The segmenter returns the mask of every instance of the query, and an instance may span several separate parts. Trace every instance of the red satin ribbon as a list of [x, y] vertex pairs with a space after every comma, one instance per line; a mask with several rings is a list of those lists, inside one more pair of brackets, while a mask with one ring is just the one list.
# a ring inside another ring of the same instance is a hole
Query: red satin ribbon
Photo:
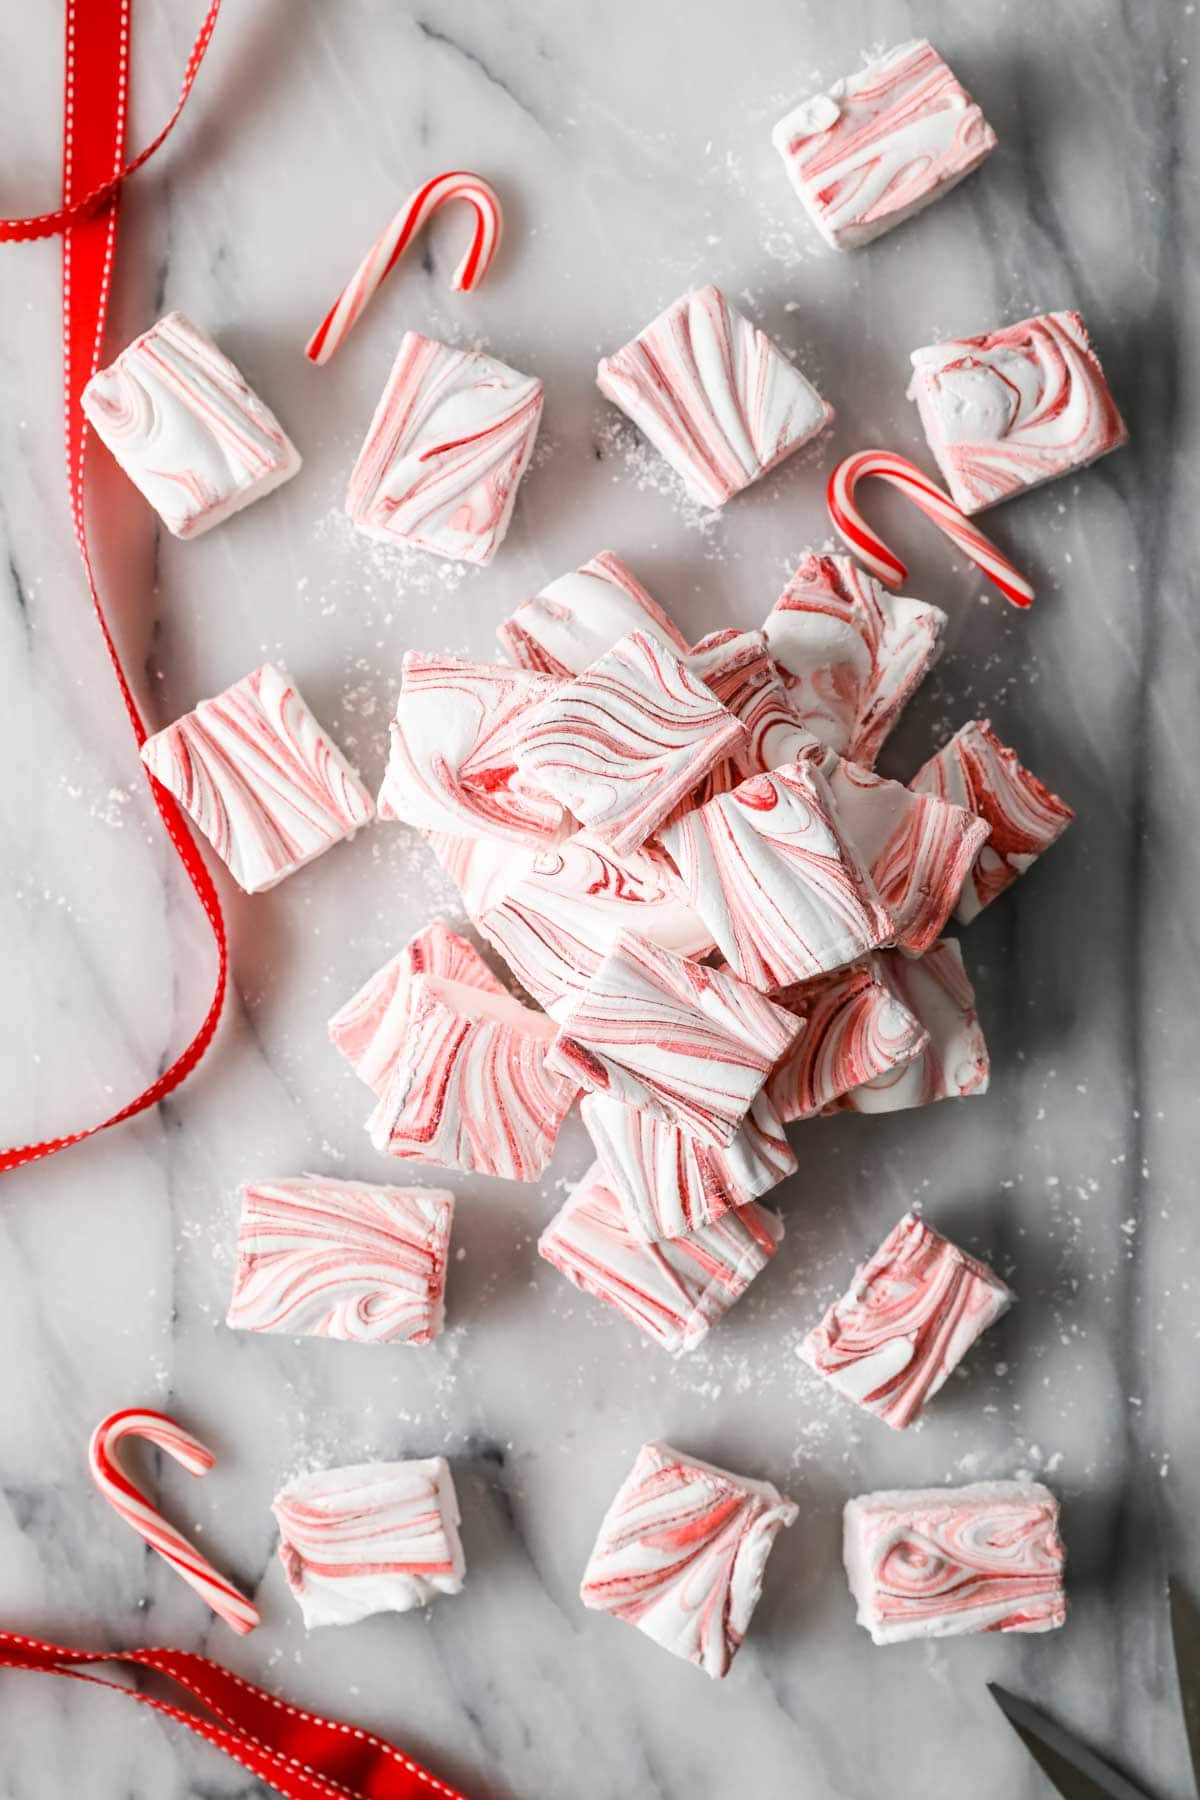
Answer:
[[[384, 1741], [356, 1727], [301, 1710], [257, 1688], [214, 1661], [194, 1653], [165, 1648], [92, 1652], [44, 1643], [9, 1632], [0, 1632], [0, 1667], [54, 1674], [103, 1686], [176, 1721], [221, 1750], [290, 1800], [466, 1800], [460, 1793]], [[156, 1671], [179, 1685], [214, 1716], [216, 1723], [172, 1703], [84, 1671], [82, 1666], [116, 1662]]]
[[[93, 607], [138, 746], [148, 736], [104, 615], [86, 537], [85, 478], [88, 427], [79, 405], [81, 392], [99, 365], [112, 278], [120, 187], [126, 177], [143, 165], [165, 139], [182, 111], [216, 22], [221, 0], [212, 0], [191, 52], [179, 100], [165, 127], [133, 161], [123, 162], [128, 103], [130, 0], [66, 0], [62, 208], [36, 217], [0, 220], [0, 241], [20, 241], [62, 233], [62, 293], [65, 448], [71, 513]], [[50, 1155], [151, 1107], [179, 1086], [204, 1055], [219, 1022], [227, 975], [227, 940], [217, 890], [175, 798], [147, 775], [159, 813], [209, 921], [218, 956], [215, 983], [207, 1014], [186, 1049], [149, 1087], [109, 1117], [59, 1138], [0, 1151], [0, 1173]]]

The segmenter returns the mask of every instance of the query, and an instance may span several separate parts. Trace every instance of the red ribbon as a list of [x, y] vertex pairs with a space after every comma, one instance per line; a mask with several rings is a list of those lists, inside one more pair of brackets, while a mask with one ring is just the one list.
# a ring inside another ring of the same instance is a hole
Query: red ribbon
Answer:
[[[194, 1653], [165, 1648], [96, 1652], [43, 1643], [14, 1633], [0, 1632], [0, 1667], [55, 1674], [109, 1688], [172, 1719], [220, 1749], [289, 1800], [465, 1800], [464, 1796], [384, 1741], [356, 1727], [301, 1710], [257, 1688], [214, 1661]], [[84, 1671], [82, 1666], [118, 1662], [154, 1671], [176, 1683], [211, 1713], [218, 1723], [143, 1692]]]
[[[79, 405], [81, 392], [99, 365], [112, 278], [120, 187], [125, 179], [148, 160], [166, 138], [183, 109], [216, 22], [221, 0], [212, 0], [191, 52], [176, 109], [154, 140], [129, 162], [123, 160], [128, 101], [130, 0], [66, 0], [62, 208], [36, 217], [0, 220], [0, 243], [62, 234], [63, 397], [68, 488], [74, 526], [93, 607], [138, 746], [148, 736], [104, 615], [86, 537], [85, 478], [88, 427]], [[173, 797], [147, 774], [158, 811], [208, 919], [218, 954], [213, 998], [200, 1027], [179, 1057], [146, 1089], [112, 1115], [60, 1138], [0, 1151], [0, 1173], [50, 1155], [146, 1110], [174, 1090], [201, 1060], [214, 1035], [223, 1004], [227, 972], [227, 940], [218, 894], [185, 818]]]

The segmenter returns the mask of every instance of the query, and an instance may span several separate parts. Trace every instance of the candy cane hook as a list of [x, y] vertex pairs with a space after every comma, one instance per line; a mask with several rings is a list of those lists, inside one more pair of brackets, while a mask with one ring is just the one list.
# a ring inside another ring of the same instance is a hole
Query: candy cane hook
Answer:
[[101, 1492], [122, 1518], [198, 1592], [215, 1613], [241, 1634], [251, 1632], [260, 1621], [256, 1608], [206, 1561], [150, 1504], [122, 1468], [117, 1451], [127, 1437], [142, 1437], [164, 1450], [193, 1475], [202, 1476], [214, 1466], [213, 1453], [164, 1414], [151, 1410], [125, 1409], [111, 1414], [96, 1427], [89, 1446], [89, 1468]]
[[1028, 607], [1034, 598], [1033, 587], [956, 505], [947, 493], [907, 459], [888, 452], [869, 450], [848, 455], [832, 472], [827, 487], [827, 507], [837, 532], [876, 578], [891, 588], [898, 588], [907, 577], [907, 567], [864, 521], [853, 499], [858, 481], [868, 477], [880, 477], [895, 486], [937, 525], [941, 531], [981, 569], [1005, 597], [1018, 607]]
[[472, 291], [484, 278], [498, 249], [502, 231], [502, 213], [499, 198], [489, 182], [470, 171], [452, 171], [436, 177], [412, 194], [370, 251], [307, 345], [305, 355], [318, 366], [327, 362], [344, 340], [365, 307], [417, 233], [441, 206], [452, 200], [465, 200], [475, 211], [475, 230], [471, 245], [454, 274], [451, 285], [455, 291]]

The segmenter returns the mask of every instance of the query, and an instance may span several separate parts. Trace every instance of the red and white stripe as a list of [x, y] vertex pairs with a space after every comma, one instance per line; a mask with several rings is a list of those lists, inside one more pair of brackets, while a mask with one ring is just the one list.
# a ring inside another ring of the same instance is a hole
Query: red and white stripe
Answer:
[[907, 459], [889, 452], [868, 449], [848, 456], [832, 471], [827, 488], [827, 507], [836, 530], [872, 574], [889, 588], [899, 588], [907, 577], [907, 567], [865, 522], [854, 501], [857, 482], [868, 477], [882, 478], [900, 490], [972, 561], [977, 564], [1005, 597], [1020, 608], [1029, 606], [1035, 593], [1028, 581], [954, 503], [946, 492]]
[[89, 1467], [99, 1489], [119, 1515], [200, 1594], [213, 1611], [241, 1635], [250, 1632], [260, 1623], [257, 1609], [192, 1547], [185, 1538], [151, 1506], [120, 1465], [119, 1448], [124, 1438], [142, 1437], [168, 1453], [190, 1473], [201, 1477], [213, 1467], [215, 1458], [206, 1447], [161, 1412], [125, 1408], [108, 1416], [95, 1428], [89, 1447]]
[[452, 289], [465, 292], [473, 291], [485, 277], [501, 241], [503, 218], [499, 198], [490, 183], [476, 173], [460, 170], [437, 175], [409, 197], [383, 234], [366, 254], [359, 268], [306, 346], [306, 357], [319, 366], [331, 358], [390, 271], [435, 212], [450, 200], [465, 200], [476, 214], [473, 240], [452, 278]]

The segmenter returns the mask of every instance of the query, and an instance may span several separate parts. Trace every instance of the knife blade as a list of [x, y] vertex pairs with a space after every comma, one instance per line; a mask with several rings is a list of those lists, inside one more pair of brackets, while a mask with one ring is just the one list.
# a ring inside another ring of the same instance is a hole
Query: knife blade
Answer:
[[1065, 1800], [1150, 1800], [1147, 1794], [1069, 1733], [1027, 1703], [992, 1682], [988, 1689], [1029, 1752]]
[[1190, 1595], [1178, 1580], [1171, 1576], [1168, 1583], [1170, 1615], [1177, 1677], [1195, 1783], [1200, 1795], [1200, 1613]]

